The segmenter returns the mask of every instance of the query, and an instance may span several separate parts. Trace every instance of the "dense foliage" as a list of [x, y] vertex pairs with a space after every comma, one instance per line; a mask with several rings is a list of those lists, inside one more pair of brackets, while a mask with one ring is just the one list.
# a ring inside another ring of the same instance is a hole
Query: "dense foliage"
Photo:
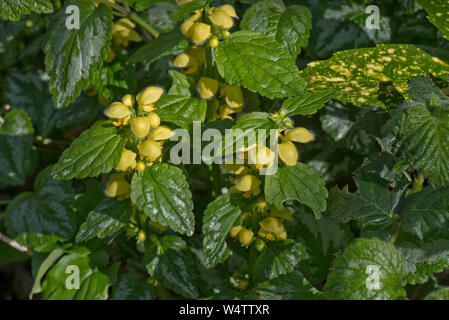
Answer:
[[[46, 299], [449, 299], [449, 257], [449, 3], [444, 0], [309, 0], [299, 1], [277, 0], [72, 0], [2, 0], [0, 8], [0, 297]], [[208, 128], [224, 137], [211, 154], [213, 139], [197, 137]], [[374, 13], [366, 7], [377, 4], [380, 13], [378, 28], [368, 28], [367, 22]], [[231, 163], [215, 164], [214, 156], [226, 157], [238, 154]], [[261, 146], [262, 142], [274, 141], [277, 151]], [[247, 138], [246, 132], [257, 132], [257, 142]], [[188, 162], [175, 160], [173, 155], [187, 155]], [[223, 142], [230, 134], [236, 139], [230, 145]]]

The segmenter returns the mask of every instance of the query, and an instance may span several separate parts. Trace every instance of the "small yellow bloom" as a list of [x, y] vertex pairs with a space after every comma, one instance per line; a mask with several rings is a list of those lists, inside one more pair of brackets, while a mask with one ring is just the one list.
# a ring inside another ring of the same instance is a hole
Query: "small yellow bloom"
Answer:
[[284, 135], [284, 139], [290, 141], [302, 143], [307, 143], [313, 141], [315, 138], [314, 134], [310, 131], [305, 128], [296, 128], [294, 129], [286, 130]]
[[246, 165], [242, 164], [222, 164], [222, 167], [226, 170], [234, 174], [239, 175], [245, 174], [249, 172], [249, 168]]
[[235, 186], [238, 191], [243, 192], [243, 196], [248, 198], [249, 197], [253, 195], [256, 196], [261, 192], [260, 188], [261, 182], [256, 176], [248, 174], [245, 175], [241, 176], [240, 175], [237, 179], [235, 183]]
[[121, 171], [125, 171], [129, 168], [134, 168], [136, 165], [136, 153], [132, 152], [131, 150], [125, 149], [124, 149], [121, 155], [121, 157], [119, 163], [116, 168], [116, 169]]
[[253, 231], [243, 228], [239, 233], [239, 240], [242, 244], [246, 246], [250, 244], [251, 240], [252, 240], [254, 235]]
[[150, 125], [151, 129], [155, 129], [159, 127], [161, 121], [159, 116], [155, 113], [150, 113], [146, 116], [149, 121], [150, 121]]
[[172, 65], [177, 68], [185, 68], [192, 64], [192, 57], [185, 53], [182, 53], [174, 58], [172, 62]]
[[122, 104], [129, 107], [133, 107], [135, 103], [135, 99], [133, 95], [129, 94], [123, 96], [121, 100]]
[[230, 233], [230, 235], [232, 238], [236, 238], [240, 232], [243, 228], [240, 224], [239, 226], [234, 226], [236, 227], [231, 228]]
[[145, 170], [145, 166], [146, 167], [144, 162], [139, 161], [138, 163], [137, 161], [136, 170], [140, 172]]
[[271, 149], [265, 146], [259, 147], [261, 146], [255, 145], [251, 147], [250, 147], [248, 151], [248, 158], [249, 164], [255, 164], [256, 168], [259, 169], [266, 167], [268, 168], [272, 166], [274, 162], [275, 157], [275, 153], [271, 151]]
[[130, 126], [133, 133], [137, 138], [142, 139], [144, 138], [149, 134], [150, 130], [150, 120], [146, 117], [137, 117], [130, 120]]
[[219, 40], [217, 38], [213, 38], [209, 40], [209, 43], [210, 47], [215, 48], [219, 45]]
[[162, 149], [160, 145], [156, 142], [150, 139], [148, 139], [143, 142], [139, 144], [137, 148], [138, 148], [140, 155], [143, 157], [149, 158], [154, 161], [155, 160], [160, 157], [162, 153]]
[[287, 236], [285, 229], [280, 219], [273, 217], [268, 217], [259, 222], [259, 224], [261, 228], [258, 233], [258, 235], [267, 239], [271, 241], [278, 240], [285, 240]]
[[297, 150], [295, 146], [292, 142], [288, 141], [286, 141], [278, 145], [278, 150], [279, 156], [282, 161], [289, 166], [293, 166], [296, 165], [298, 158], [298, 154]]
[[271, 206], [270, 211], [270, 216], [280, 218], [288, 221], [292, 221], [292, 215], [290, 211], [286, 208], [282, 210], [280, 210], [273, 206]]
[[226, 85], [220, 91], [221, 95], [220, 96], [225, 98], [225, 101], [229, 107], [233, 109], [238, 109], [244, 106], [244, 100], [242, 91], [240, 87], [231, 85]]
[[218, 81], [215, 79], [210, 78], [206, 77], [201, 77], [198, 83], [198, 87], [197, 88], [200, 96], [204, 99], [209, 99], [213, 98], [218, 90]]
[[127, 117], [131, 115], [131, 112], [128, 107], [123, 104], [119, 102], [113, 102], [104, 112], [106, 116], [112, 119], [122, 119]]
[[217, 29], [223, 28], [224, 29], [228, 29], [232, 27], [234, 23], [233, 19], [224, 11], [219, 9], [213, 9], [215, 10], [211, 10], [211, 12], [209, 16], [209, 19], [214, 27]]
[[159, 126], [159, 127], [152, 131], [150, 134], [149, 138], [155, 141], [158, 141], [170, 139], [170, 138], [173, 134], [173, 131], [169, 128], [166, 126]]
[[148, 87], [138, 94], [136, 98], [139, 108], [145, 112], [150, 112], [154, 110], [155, 108], [154, 106], [156, 102], [160, 99], [164, 92], [162, 88], [154, 86], [150, 86], [152, 87]]
[[126, 18], [122, 18], [116, 22], [113, 26], [112, 33], [114, 41], [119, 45], [124, 45], [122, 46], [127, 47], [130, 41], [135, 42], [140, 42], [142, 39], [134, 29], [136, 25], [132, 21]]
[[255, 244], [256, 249], [260, 252], [266, 247], [266, 245], [264, 241], [260, 239], [256, 239]]
[[191, 28], [189, 32], [189, 36], [194, 43], [197, 44], [201, 44], [211, 36], [211, 26], [207, 24], [200, 22], [195, 22], [193, 26]]
[[201, 18], [201, 12], [196, 12], [189, 18], [184, 21], [181, 25], [181, 30], [182, 34], [186, 37], [190, 37], [193, 25]]
[[125, 178], [124, 174], [112, 174], [110, 178], [109, 179], [105, 192], [107, 196], [112, 197], [118, 197], [118, 200], [123, 200], [129, 197], [130, 191], [131, 188], [129, 183], [125, 180]]
[[217, 10], [220, 10], [226, 12], [229, 16], [233, 18], [237, 18], [237, 15], [235, 10], [233, 6], [228, 4], [226, 4], [217, 8]]
[[138, 242], [144, 242], [146, 239], [146, 235], [144, 231], [139, 231], [137, 235], [137, 238]]

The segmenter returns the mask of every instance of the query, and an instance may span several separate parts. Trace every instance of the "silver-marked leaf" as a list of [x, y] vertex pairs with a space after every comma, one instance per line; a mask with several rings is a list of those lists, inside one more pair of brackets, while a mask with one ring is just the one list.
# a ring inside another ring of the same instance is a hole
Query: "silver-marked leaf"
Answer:
[[53, 12], [53, 6], [50, 0], [2, 0], [0, 3], [0, 17], [6, 20], [19, 21], [22, 15], [27, 15], [33, 12], [38, 13], [49, 13]]

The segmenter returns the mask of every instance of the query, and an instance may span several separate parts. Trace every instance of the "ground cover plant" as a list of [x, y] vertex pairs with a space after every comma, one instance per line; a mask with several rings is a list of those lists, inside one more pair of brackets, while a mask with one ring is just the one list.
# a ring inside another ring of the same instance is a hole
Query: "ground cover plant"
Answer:
[[449, 2], [441, 0], [301, 0], [213, 0], [72, 0], [2, 0], [0, 8], [0, 299], [349, 299], [449, 299], [449, 21]]

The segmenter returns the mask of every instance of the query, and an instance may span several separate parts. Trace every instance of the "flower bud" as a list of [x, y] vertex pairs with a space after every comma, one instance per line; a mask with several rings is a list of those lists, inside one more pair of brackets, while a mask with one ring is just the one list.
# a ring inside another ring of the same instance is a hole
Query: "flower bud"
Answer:
[[146, 239], [146, 235], [144, 231], [139, 231], [137, 235], [137, 241], [140, 242], [144, 242]]
[[209, 40], [209, 43], [210, 47], [215, 48], [219, 45], [219, 40], [217, 38], [213, 38]]
[[283, 162], [289, 166], [293, 166], [296, 165], [298, 157], [298, 153], [296, 148], [294, 144], [290, 141], [286, 141], [278, 145], [278, 150], [279, 156]]
[[150, 123], [150, 127], [153, 129], [155, 129], [159, 127], [161, 121], [159, 116], [155, 113], [150, 113], [146, 116]]
[[237, 86], [229, 85], [225, 85], [221, 90], [221, 96], [226, 98], [225, 99], [225, 100], [229, 107], [233, 109], [237, 109], [243, 106], [244, 102], [243, 94], [241, 88]]
[[195, 22], [195, 24], [191, 27], [189, 35], [193, 42], [197, 44], [201, 44], [211, 36], [211, 29], [210, 25], [200, 22]]
[[186, 37], [189, 37], [191, 33], [193, 25], [194, 25], [196, 21], [198, 21], [201, 16], [201, 12], [197, 12], [194, 14], [189, 18], [184, 21], [181, 25], [181, 30], [182, 34]]
[[138, 162], [136, 166], [136, 170], [140, 172], [145, 170], [146, 166], [145, 166], [144, 162]]
[[223, 32], [223, 36], [226, 38], [230, 36], [230, 32], [226, 30], [226, 31]]
[[138, 94], [137, 99], [138, 105], [142, 107], [145, 112], [150, 112], [145, 110], [145, 107], [150, 105], [152, 106], [159, 100], [163, 93], [163, 89], [159, 87], [153, 86], [152, 87], [148, 87]]
[[121, 157], [118, 165], [116, 168], [116, 169], [121, 171], [125, 171], [129, 168], [131, 168], [135, 166], [136, 164], [136, 153], [135, 153], [131, 151], [132, 150], [124, 149], [121, 155]]
[[242, 279], [244, 280], [240, 280], [238, 283], [238, 288], [241, 290], [246, 290], [248, 287], [250, 283], [249, 282], [249, 281]]
[[131, 112], [128, 107], [123, 104], [119, 102], [113, 102], [104, 112], [106, 116], [112, 119], [121, 119], [131, 115]]
[[114, 197], [119, 196], [120, 198], [124, 198], [128, 196], [130, 191], [130, 185], [125, 179], [123, 174], [112, 174], [108, 182], [108, 184], [105, 191], [106, 195], [110, 197]]
[[285, 140], [297, 142], [302, 143], [307, 143], [313, 141], [315, 138], [314, 134], [310, 131], [305, 128], [293, 128], [295, 129], [287, 130], [286, 129], [285, 134], [284, 136]]
[[172, 65], [177, 68], [184, 68], [188, 67], [191, 63], [192, 58], [187, 54], [186, 53], [182, 53], [174, 58], [172, 62]]
[[255, 247], [260, 253], [266, 246], [266, 245], [264, 241], [260, 239], [256, 239], [255, 243]]
[[215, 79], [210, 78], [206, 77], [201, 77], [198, 83], [198, 91], [201, 98], [206, 99], [211, 99], [215, 95], [218, 90], [218, 81]]
[[146, 137], [150, 131], [150, 122], [148, 118], [144, 117], [137, 117], [130, 120], [130, 126], [133, 133], [137, 138], [142, 139]]
[[233, 6], [228, 4], [226, 4], [217, 8], [217, 10], [219, 10], [223, 11], [231, 17], [233, 18], [237, 18], [237, 15], [235, 10]]
[[253, 231], [244, 228], [240, 231], [239, 236], [239, 240], [242, 244], [246, 246], [250, 244], [251, 240], [252, 240], [254, 235]]
[[239, 225], [240, 226], [236, 226], [232, 228], [231, 228], [230, 232], [230, 236], [233, 238], [237, 237], [240, 232], [243, 228], [243, 227]]
[[139, 144], [137, 148], [138, 148], [140, 155], [144, 157], [148, 157], [152, 159], [156, 159], [160, 157], [162, 152], [162, 149], [160, 145], [154, 141], [150, 139], [148, 139], [143, 142]]
[[115, 59], [116, 55], [113, 49], [111, 48], [109, 48], [108, 53], [108, 55], [105, 60], [106, 63], [110, 63], [111, 62]]
[[168, 139], [173, 135], [173, 131], [169, 128], [165, 126], [160, 126], [154, 130], [150, 133], [150, 138], [155, 141], [167, 140]]
[[228, 29], [232, 27], [234, 23], [233, 20], [226, 12], [219, 9], [215, 9], [209, 16], [209, 18], [212, 24], [215, 28], [220, 29], [218, 28]]
[[129, 94], [123, 96], [121, 100], [122, 104], [129, 107], [133, 107], [135, 103], [135, 99], [133, 95]]

